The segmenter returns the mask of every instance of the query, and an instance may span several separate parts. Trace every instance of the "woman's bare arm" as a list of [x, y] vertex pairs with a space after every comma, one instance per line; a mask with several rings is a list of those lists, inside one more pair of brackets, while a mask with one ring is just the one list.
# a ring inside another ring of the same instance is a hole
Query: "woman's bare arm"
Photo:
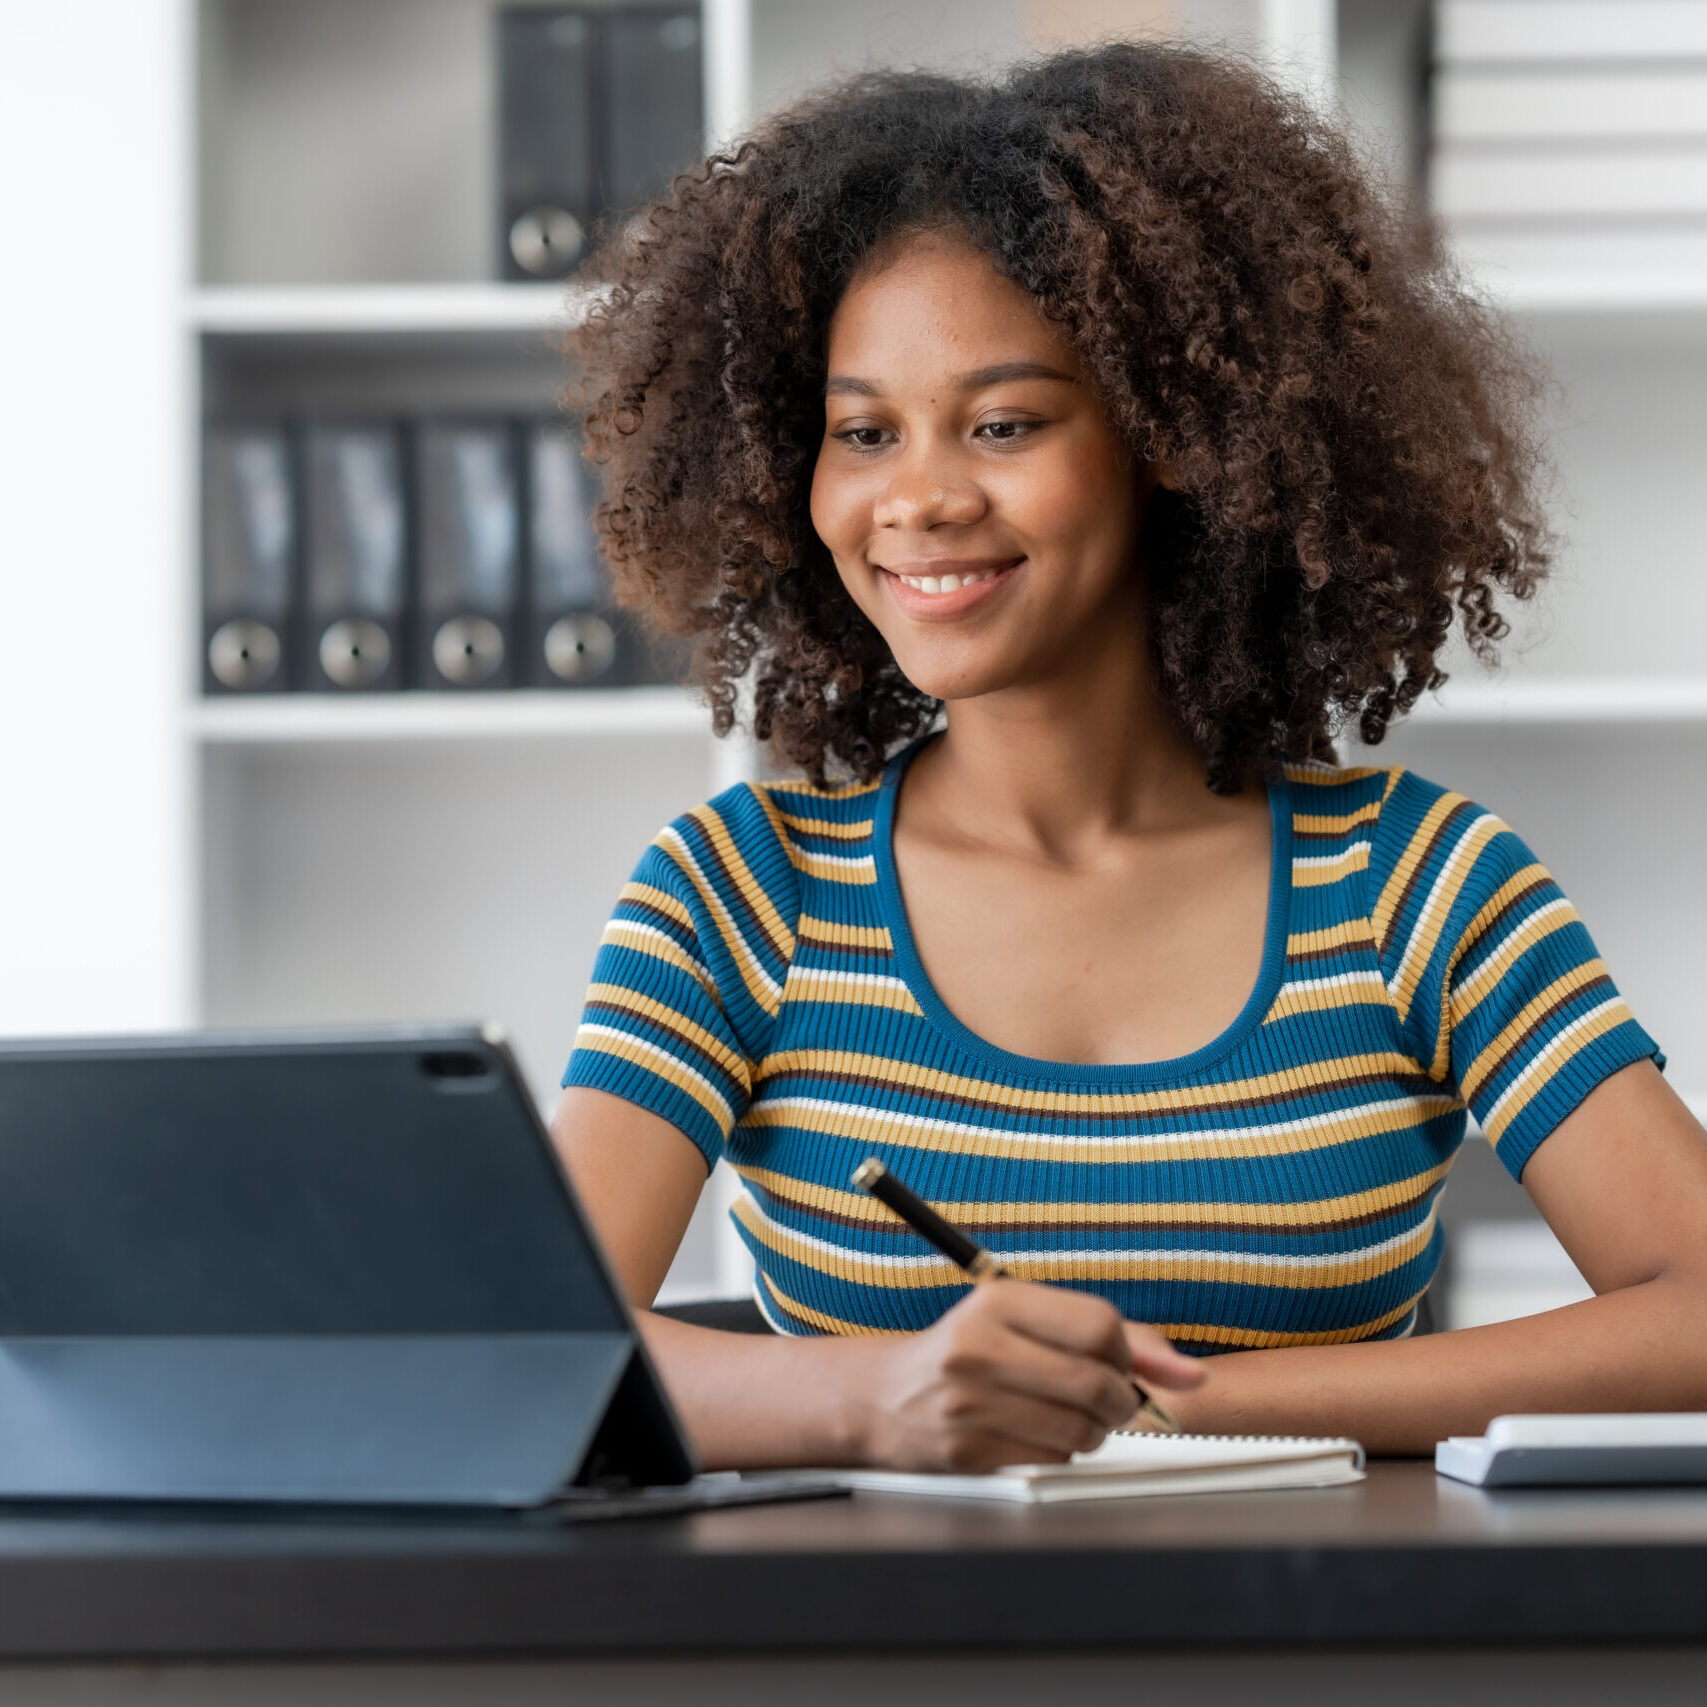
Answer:
[[1151, 1330], [1123, 1323], [1108, 1303], [1084, 1294], [1006, 1281], [980, 1286], [929, 1330], [918, 1335], [822, 1339], [721, 1333], [660, 1317], [648, 1310], [671, 1263], [705, 1180], [705, 1165], [694, 1145], [661, 1118], [604, 1092], [576, 1087], [566, 1092], [553, 1119], [552, 1136], [633, 1307], [648, 1345], [703, 1463], [713, 1468], [873, 1462], [915, 1468], [981, 1469], [1018, 1461], [1057, 1461], [1094, 1444], [1131, 1414], [1130, 1370], [1168, 1388], [1196, 1385], [1202, 1372]]
[[1350, 1434], [1375, 1452], [1421, 1453], [1449, 1434], [1477, 1434], [1498, 1413], [1707, 1409], [1707, 1135], [1649, 1060], [1626, 1067], [1598, 1086], [1534, 1153], [1522, 1181], [1597, 1295], [1594, 1299], [1512, 1322], [1400, 1341], [1234, 1353], [1214, 1358], [1212, 1384], [1174, 1404], [1185, 1427], [1216, 1431]]

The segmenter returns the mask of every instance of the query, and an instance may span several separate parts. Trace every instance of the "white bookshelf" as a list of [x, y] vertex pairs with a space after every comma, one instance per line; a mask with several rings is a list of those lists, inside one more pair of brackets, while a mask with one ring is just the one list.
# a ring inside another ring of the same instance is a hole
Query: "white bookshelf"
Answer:
[[453, 283], [416, 285], [292, 286], [231, 286], [193, 290], [186, 297], [186, 322], [193, 332], [226, 336], [369, 335], [460, 333], [548, 332], [573, 327], [584, 305], [581, 294], [563, 285]]
[[643, 687], [575, 692], [513, 690], [477, 696], [416, 692], [347, 700], [310, 694], [198, 699], [185, 708], [188, 733], [203, 746], [310, 746], [324, 744], [484, 742], [545, 739], [571, 741], [665, 736], [704, 739], [709, 717], [703, 705], [684, 688]]

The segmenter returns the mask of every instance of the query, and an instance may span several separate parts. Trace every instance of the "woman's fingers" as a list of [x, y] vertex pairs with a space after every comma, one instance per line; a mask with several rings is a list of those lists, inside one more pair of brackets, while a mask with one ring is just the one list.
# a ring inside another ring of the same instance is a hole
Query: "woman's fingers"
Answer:
[[1202, 1386], [1210, 1373], [1201, 1360], [1189, 1357], [1175, 1349], [1165, 1336], [1153, 1327], [1124, 1320], [1122, 1330], [1135, 1375], [1147, 1383], [1175, 1390], [1189, 1390]]
[[965, 1471], [1021, 1462], [1064, 1462], [1076, 1453], [1094, 1450], [1110, 1431], [1110, 1425], [1086, 1416], [1083, 1412], [1018, 1392], [991, 1391], [975, 1419], [968, 1417], [949, 1453], [949, 1468]]
[[1183, 1390], [1199, 1387], [1207, 1375], [1200, 1362], [1175, 1350], [1165, 1336], [1149, 1326], [1124, 1320], [1109, 1301], [1071, 1290], [1009, 1280], [992, 1282], [980, 1289], [1020, 1334], [1078, 1355], [1098, 1358], [1122, 1374], [1130, 1372], [1164, 1387]]
[[[963, 1360], [964, 1373], [1004, 1392], [1039, 1399], [1083, 1417], [1104, 1430], [1119, 1425], [1132, 1414], [1134, 1398], [1131, 1380], [1103, 1358], [1068, 1352], [1010, 1329]], [[976, 1368], [965, 1366], [976, 1360]]]

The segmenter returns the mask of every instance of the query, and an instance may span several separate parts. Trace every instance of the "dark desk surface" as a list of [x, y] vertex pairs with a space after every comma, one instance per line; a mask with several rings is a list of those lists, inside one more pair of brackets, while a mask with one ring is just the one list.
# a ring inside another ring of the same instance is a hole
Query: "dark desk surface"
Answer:
[[1707, 1641], [1707, 1489], [1480, 1491], [1436, 1478], [1426, 1463], [1374, 1463], [1367, 1483], [1342, 1489], [1149, 1499], [1046, 1508], [870, 1497], [571, 1528], [479, 1521], [447, 1522], [0, 1514], [0, 1656], [506, 1654], [1003, 1647], [1096, 1649], [1194, 1644]]

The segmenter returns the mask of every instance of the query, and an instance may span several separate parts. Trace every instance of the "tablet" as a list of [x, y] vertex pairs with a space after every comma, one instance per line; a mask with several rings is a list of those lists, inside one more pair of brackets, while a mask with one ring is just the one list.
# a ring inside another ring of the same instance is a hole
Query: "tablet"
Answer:
[[[466, 1506], [676, 1509], [692, 1501], [693, 1455], [501, 1033], [469, 1026], [330, 1032], [261, 1032], [0, 1043], [0, 1498], [287, 1501]], [[627, 1489], [680, 1488], [669, 1501], [611, 1499]], [[707, 1502], [730, 1503], [728, 1483], [708, 1480]]]

